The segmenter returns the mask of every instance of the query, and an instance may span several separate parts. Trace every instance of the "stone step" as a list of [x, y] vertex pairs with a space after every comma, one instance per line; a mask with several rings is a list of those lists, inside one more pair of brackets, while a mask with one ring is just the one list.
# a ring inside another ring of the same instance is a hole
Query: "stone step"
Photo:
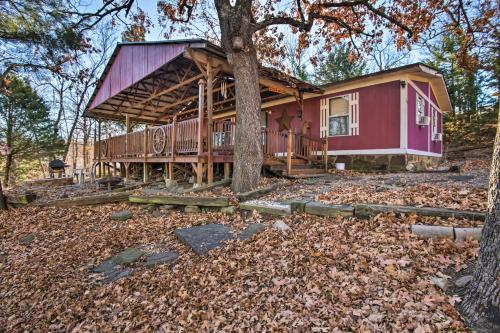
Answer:
[[261, 200], [252, 200], [241, 203], [239, 208], [242, 210], [254, 211], [254, 210], [260, 213], [274, 215], [289, 215], [292, 213], [290, 204], [281, 203], [277, 202]]
[[354, 215], [354, 209], [352, 206], [344, 205], [340, 205], [326, 204], [318, 202], [310, 202], [305, 205], [305, 212], [309, 214], [323, 216], [333, 217], [340, 216], [344, 216], [349, 217]]

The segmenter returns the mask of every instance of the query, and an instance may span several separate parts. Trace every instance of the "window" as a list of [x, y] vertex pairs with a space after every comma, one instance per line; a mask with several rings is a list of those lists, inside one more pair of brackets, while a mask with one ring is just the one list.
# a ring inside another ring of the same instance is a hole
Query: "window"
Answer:
[[423, 97], [417, 94], [416, 109], [416, 122], [420, 124], [421, 123], [421, 119], [425, 116], [424, 107], [424, 101]]
[[438, 112], [433, 106], [432, 109], [432, 133], [433, 135], [437, 133], [438, 133]]
[[347, 98], [343, 97], [339, 97], [337, 98], [333, 98], [329, 100], [329, 136], [349, 135], [349, 102]]

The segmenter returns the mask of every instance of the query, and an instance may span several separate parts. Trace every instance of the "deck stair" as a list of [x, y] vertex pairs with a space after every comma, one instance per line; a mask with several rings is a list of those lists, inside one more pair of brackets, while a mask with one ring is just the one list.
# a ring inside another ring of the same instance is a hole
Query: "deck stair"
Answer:
[[281, 164], [274, 164], [266, 166], [268, 170], [274, 173], [286, 177], [300, 177], [312, 177], [325, 174], [325, 170], [323, 166], [322, 166], [317, 163], [312, 163], [306, 160], [299, 158], [292, 158], [292, 166], [290, 174], [288, 174], [287, 169], [287, 162], [286, 158], [284, 159], [277, 159]]
[[317, 138], [307, 135], [299, 133], [294, 133], [293, 130], [283, 131], [278, 131], [266, 128], [263, 132], [265, 144], [263, 146], [264, 158], [264, 165], [266, 169], [275, 174], [287, 177], [299, 178], [306, 177], [312, 177], [324, 174], [327, 160], [327, 140], [323, 138]]

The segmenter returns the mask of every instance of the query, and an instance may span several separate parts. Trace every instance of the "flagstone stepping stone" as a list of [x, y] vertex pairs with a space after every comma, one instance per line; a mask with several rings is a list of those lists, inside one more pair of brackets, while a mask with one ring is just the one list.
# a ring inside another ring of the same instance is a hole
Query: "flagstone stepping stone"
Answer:
[[125, 211], [116, 212], [111, 214], [110, 218], [113, 220], [124, 221], [130, 219], [132, 216], [132, 212], [128, 210], [123, 210]]
[[289, 232], [293, 230], [282, 220], [276, 220], [273, 225], [274, 228], [280, 231], [285, 232]]
[[260, 213], [275, 215], [290, 215], [292, 211], [291, 210], [291, 205], [283, 203], [270, 201], [260, 200], [251, 200], [241, 203], [240, 204], [240, 209], [245, 210], [254, 211], [254, 210]]
[[146, 256], [146, 259], [145, 266], [151, 266], [163, 264], [171, 264], [175, 263], [178, 259], [179, 258], [179, 254], [173, 251], [169, 251], [168, 250], [164, 251]]
[[155, 204], [149, 204], [143, 207], [143, 209], [144, 211], [149, 212], [153, 212], [157, 210], [159, 206]]
[[125, 269], [123, 270], [112, 270], [108, 272], [105, 273], [105, 278], [101, 280], [100, 281], [101, 284], [108, 284], [114, 282], [118, 280], [132, 275], [133, 271], [134, 270], [129, 269]]
[[251, 223], [239, 234], [238, 238], [241, 240], [245, 240], [250, 238], [261, 231], [266, 228], [266, 225], [259, 223]]
[[235, 238], [234, 235], [230, 228], [221, 224], [208, 224], [189, 228], [177, 229], [175, 230], [175, 234], [183, 243], [192, 248], [195, 253], [201, 256], [205, 255], [209, 250], [223, 246], [225, 241]]
[[23, 245], [27, 245], [31, 244], [34, 240], [35, 239], [35, 235], [31, 233], [27, 234], [25, 234], [19, 237], [19, 243]]
[[121, 252], [116, 255], [109, 258], [104, 261], [99, 265], [93, 269], [94, 272], [99, 273], [109, 272], [113, 270], [117, 266], [122, 265], [126, 265], [132, 263], [136, 261], [144, 255], [144, 251], [136, 247], [132, 247], [125, 250]]
[[200, 212], [200, 208], [198, 206], [194, 206], [188, 205], [189, 206], [185, 206], [184, 211], [184, 212], [189, 213], [198, 213]]

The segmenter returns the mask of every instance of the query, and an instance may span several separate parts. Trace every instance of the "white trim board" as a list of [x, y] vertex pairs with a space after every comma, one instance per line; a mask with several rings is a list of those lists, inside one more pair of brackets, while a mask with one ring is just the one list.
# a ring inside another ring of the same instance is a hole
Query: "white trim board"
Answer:
[[[340, 155], [376, 155], [397, 154], [407, 154], [425, 156], [442, 157], [442, 154], [424, 151], [415, 150], [411, 149], [393, 148], [387, 149], [373, 149], [351, 150], [329, 150], [326, 154], [335, 156]], [[314, 155], [320, 155], [323, 153], [317, 150]]]
[[400, 85], [400, 149], [406, 149], [408, 144], [408, 102], [408, 84], [405, 83], [404, 87]]

